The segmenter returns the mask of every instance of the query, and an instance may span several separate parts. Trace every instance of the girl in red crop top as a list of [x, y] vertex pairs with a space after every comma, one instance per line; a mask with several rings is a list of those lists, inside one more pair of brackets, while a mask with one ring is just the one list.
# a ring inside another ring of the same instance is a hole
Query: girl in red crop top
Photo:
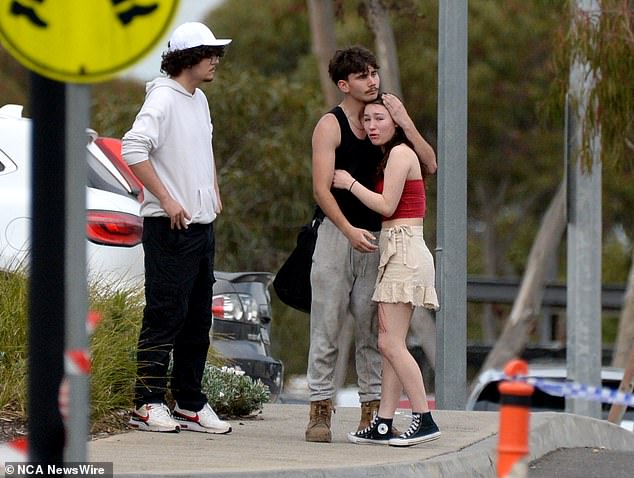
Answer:
[[[383, 216], [382, 228], [379, 241], [380, 265], [373, 300], [378, 303], [379, 326], [378, 345], [383, 358], [382, 395], [379, 411], [367, 429], [348, 434], [348, 439], [355, 443], [386, 443], [393, 446], [409, 446], [439, 438], [440, 432], [429, 411], [423, 379], [418, 365], [406, 347], [406, 338], [415, 305], [436, 310], [439, 306], [434, 284], [435, 276], [433, 258], [423, 239], [423, 221], [425, 214], [425, 185], [418, 157], [402, 130], [395, 122], [380, 97], [364, 107], [363, 125], [372, 143], [381, 147], [384, 156], [381, 162], [376, 191], [371, 191], [358, 182], [346, 171], [336, 169], [333, 181], [333, 187], [347, 190], [370, 208]], [[391, 425], [403, 388], [412, 406], [412, 421], [408, 431], [398, 436], [390, 436]]]

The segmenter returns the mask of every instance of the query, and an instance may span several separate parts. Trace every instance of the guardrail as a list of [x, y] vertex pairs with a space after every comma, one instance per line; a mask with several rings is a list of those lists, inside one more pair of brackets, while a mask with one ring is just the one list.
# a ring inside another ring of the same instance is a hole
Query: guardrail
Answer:
[[[496, 278], [476, 276], [467, 276], [467, 301], [479, 303], [491, 303], [512, 304], [518, 294], [520, 282], [520, 278]], [[622, 309], [625, 290], [625, 285], [617, 284], [603, 284], [601, 295], [602, 309], [607, 310], [618, 310]], [[566, 284], [559, 282], [546, 282], [542, 306], [561, 307], [566, 307]]]

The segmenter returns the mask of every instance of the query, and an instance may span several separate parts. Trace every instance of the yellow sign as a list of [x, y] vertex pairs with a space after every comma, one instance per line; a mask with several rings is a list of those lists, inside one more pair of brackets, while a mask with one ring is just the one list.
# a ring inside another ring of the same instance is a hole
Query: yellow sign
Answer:
[[164, 34], [175, 16], [179, 0], [0, 0], [0, 40], [7, 50], [23, 65], [41, 75], [58, 81], [77, 83], [91, 83], [110, 79], [118, 72], [131, 66], [149, 52]]

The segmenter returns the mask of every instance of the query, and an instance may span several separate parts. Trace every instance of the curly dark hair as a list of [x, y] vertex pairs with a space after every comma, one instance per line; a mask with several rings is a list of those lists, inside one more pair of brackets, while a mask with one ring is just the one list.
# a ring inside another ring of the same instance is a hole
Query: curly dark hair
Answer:
[[225, 48], [216, 46], [199, 46], [182, 50], [164, 52], [162, 56], [161, 71], [172, 77], [177, 76], [184, 70], [198, 64], [202, 60], [206, 58], [210, 58], [215, 56], [219, 57], [223, 57], [225, 52]]
[[[394, 147], [400, 144], [405, 144], [414, 150], [413, 143], [408, 139], [403, 130], [399, 125], [395, 125], [395, 132], [392, 138], [383, 145], [382, 144], [383, 156], [377, 167], [376, 176], [378, 180], [383, 177], [385, 168], [391, 151]], [[375, 104], [385, 106], [383, 99], [383, 95], [379, 93], [379, 96], [374, 100], [367, 103], [366, 105]]]
[[363, 46], [356, 45], [343, 49], [337, 50], [330, 61], [328, 70], [330, 77], [335, 84], [340, 80], [348, 80], [349, 74], [363, 73], [368, 71], [369, 66], [377, 70], [379, 69], [376, 59], [373, 53]]

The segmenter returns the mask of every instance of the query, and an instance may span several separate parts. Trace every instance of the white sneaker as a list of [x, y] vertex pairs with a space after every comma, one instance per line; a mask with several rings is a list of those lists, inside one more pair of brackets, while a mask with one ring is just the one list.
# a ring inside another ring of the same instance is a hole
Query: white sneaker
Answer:
[[173, 432], [178, 433], [180, 430], [180, 425], [173, 419], [167, 406], [162, 403], [154, 403], [150, 404], [145, 404], [134, 410], [128, 424], [134, 428], [143, 431], [168, 432]]
[[193, 431], [217, 434], [226, 434], [231, 432], [232, 428], [229, 422], [220, 420], [209, 404], [207, 402], [200, 411], [196, 412], [182, 409], [177, 404], [174, 409], [174, 419], [179, 423], [182, 430]]

